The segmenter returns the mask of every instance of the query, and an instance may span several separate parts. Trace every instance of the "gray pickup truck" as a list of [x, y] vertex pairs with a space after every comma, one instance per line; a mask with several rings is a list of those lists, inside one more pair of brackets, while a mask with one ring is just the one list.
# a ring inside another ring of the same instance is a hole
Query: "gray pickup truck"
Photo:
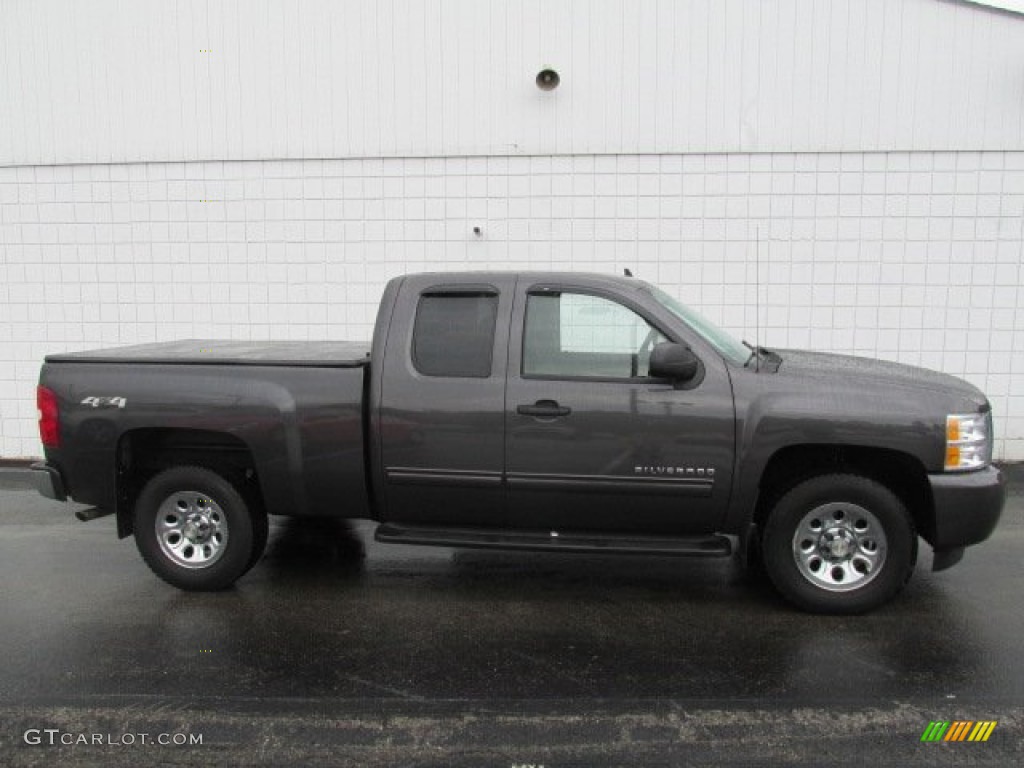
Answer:
[[34, 466], [38, 489], [47, 497], [93, 505], [77, 515], [84, 520], [114, 513], [119, 537], [131, 536], [155, 574], [183, 590], [228, 588], [259, 560], [267, 543], [267, 515], [331, 516], [377, 520], [376, 540], [406, 544], [664, 556], [740, 557], [796, 605], [814, 612], [858, 613], [880, 605], [900, 591], [914, 569], [919, 535], [933, 547], [935, 571], [949, 567], [994, 530], [1004, 502], [1004, 479], [992, 463], [991, 405], [976, 387], [948, 375], [872, 359], [757, 347], [740, 343], [661, 290], [635, 278], [565, 273], [475, 273], [414, 274], [389, 281], [381, 301], [372, 343], [185, 341], [47, 356], [37, 394], [45, 462]]

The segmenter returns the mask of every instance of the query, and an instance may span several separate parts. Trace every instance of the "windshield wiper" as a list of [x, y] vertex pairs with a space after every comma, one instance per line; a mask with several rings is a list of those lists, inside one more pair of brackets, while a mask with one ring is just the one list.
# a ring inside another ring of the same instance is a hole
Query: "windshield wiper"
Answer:
[[759, 356], [759, 348], [754, 345], [750, 344], [747, 340], [743, 339], [742, 344], [749, 349], [751, 353], [747, 360], [744, 364], [744, 368], [745, 367], [749, 366], [750, 362]]
[[751, 360], [763, 356], [768, 360], [775, 363], [781, 363], [782, 358], [777, 353], [762, 346], [756, 346], [751, 344], [745, 340], [742, 340], [743, 345], [751, 350], [751, 354], [743, 367], [749, 366]]

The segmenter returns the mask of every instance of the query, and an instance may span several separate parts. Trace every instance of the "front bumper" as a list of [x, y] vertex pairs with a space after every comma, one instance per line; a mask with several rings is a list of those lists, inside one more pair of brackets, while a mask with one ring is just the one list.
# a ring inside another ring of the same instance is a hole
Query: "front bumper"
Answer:
[[44, 497], [60, 501], [67, 501], [67, 494], [65, 485], [59, 471], [45, 462], [31, 465], [33, 482], [37, 491]]
[[992, 465], [980, 470], [964, 473], [930, 474], [929, 478], [934, 504], [934, 529], [928, 539], [937, 553], [953, 551], [982, 541], [990, 536], [999, 519], [1004, 505], [1006, 492], [1006, 481], [1001, 471]]

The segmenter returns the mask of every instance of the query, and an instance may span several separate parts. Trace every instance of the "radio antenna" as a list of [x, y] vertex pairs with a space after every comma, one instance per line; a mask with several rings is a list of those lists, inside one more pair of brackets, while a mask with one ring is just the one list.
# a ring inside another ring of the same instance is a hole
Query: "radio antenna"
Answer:
[[759, 350], [761, 345], [760, 326], [760, 226], [759, 223], [755, 225], [755, 291], [755, 371], [759, 372], [760, 355]]

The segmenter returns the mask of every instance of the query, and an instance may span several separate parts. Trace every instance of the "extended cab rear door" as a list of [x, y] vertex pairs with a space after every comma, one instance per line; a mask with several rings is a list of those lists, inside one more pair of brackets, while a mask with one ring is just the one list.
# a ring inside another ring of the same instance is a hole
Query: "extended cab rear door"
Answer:
[[476, 275], [435, 274], [405, 277], [395, 303], [382, 366], [379, 432], [383, 474], [384, 507], [383, 519], [390, 521], [442, 525], [502, 526], [507, 521], [503, 480], [505, 391], [508, 331], [516, 276], [480, 273]]

